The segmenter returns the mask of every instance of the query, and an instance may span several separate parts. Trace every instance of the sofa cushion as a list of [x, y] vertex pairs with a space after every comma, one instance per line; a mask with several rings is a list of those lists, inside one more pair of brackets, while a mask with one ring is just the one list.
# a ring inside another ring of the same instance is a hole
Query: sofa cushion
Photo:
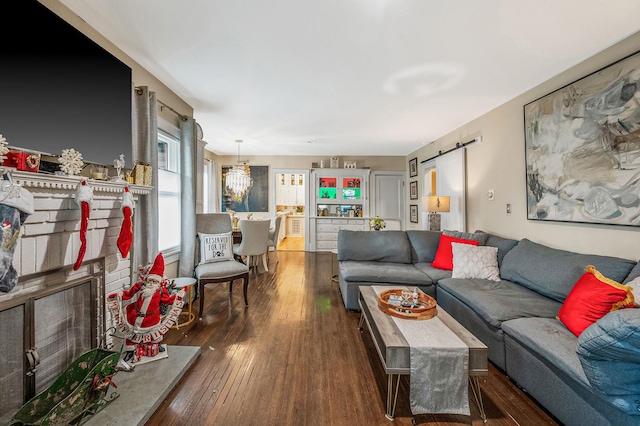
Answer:
[[466, 305], [470, 307], [482, 318], [493, 327], [500, 328], [503, 321], [524, 317], [546, 317], [555, 318], [560, 307], [560, 303], [519, 285], [508, 281], [495, 281], [479, 279], [462, 279], [451, 278], [439, 280], [437, 291], [442, 288], [460, 300]]
[[[508, 252], [518, 244], [519, 240], [504, 238], [490, 233], [486, 233], [488, 237], [485, 243], [486, 246], [498, 247], [498, 266], [500, 267], [505, 256], [507, 252]], [[476, 233], [483, 233], [485, 232], [477, 229]]]
[[469, 240], [452, 237], [442, 234], [440, 237], [440, 241], [438, 247], [432, 266], [439, 269], [452, 270], [453, 268], [453, 256], [451, 244], [455, 242], [457, 243], [468, 244], [478, 246], [479, 242], [475, 240]]
[[633, 296], [629, 288], [605, 277], [591, 265], [586, 268], [586, 271], [573, 287], [559, 311], [558, 317], [572, 333], [578, 336], [589, 326], [610, 312], [624, 307], [633, 306]]
[[625, 279], [622, 283], [625, 284], [639, 277], [640, 277], [640, 262], [638, 262], [629, 273]]
[[560, 370], [588, 388], [590, 387], [589, 383], [576, 352], [577, 339], [559, 320], [552, 318], [521, 318], [505, 321], [502, 325], [503, 332], [511, 337], [521, 345], [525, 347], [549, 364]]
[[453, 263], [452, 278], [472, 278], [487, 279], [495, 281], [500, 280], [497, 258], [497, 253], [498, 249], [495, 247], [479, 246], [475, 246], [467, 244], [452, 243]]
[[435, 256], [439, 244], [440, 236], [440, 232], [425, 230], [407, 230], [406, 233], [410, 242], [412, 254], [412, 263], [425, 262], [431, 263]]
[[640, 309], [623, 309], [608, 314], [586, 329], [579, 337], [577, 343], [577, 354], [581, 362], [585, 374], [591, 386], [603, 394], [610, 403], [626, 413], [636, 416], [640, 415]]
[[561, 302], [565, 299], [577, 281], [583, 274], [587, 265], [593, 265], [605, 276], [618, 282], [622, 282], [636, 263], [629, 260], [614, 257], [582, 254], [551, 248], [531, 241], [527, 239], [523, 239], [505, 255], [500, 270], [502, 279], [515, 282]]
[[[433, 283], [432, 279], [413, 265], [409, 264], [400, 264], [392, 262], [362, 261], [340, 261], [339, 266], [341, 278], [345, 281], [350, 282], [364, 282], [385, 283], [415, 285], [428, 285]], [[384, 231], [385, 234], [390, 231]]]
[[483, 232], [477, 232], [473, 233], [451, 230], [442, 230], [442, 234], [456, 238], [470, 240], [478, 241], [479, 245], [485, 245], [486, 242], [489, 235]]
[[411, 263], [411, 248], [408, 237], [404, 231], [386, 231], [382, 232], [372, 231], [362, 231], [340, 230], [338, 234], [338, 250], [337, 257], [339, 261], [374, 261], [400, 263], [408, 264]]
[[429, 263], [423, 262], [419, 262], [414, 264], [415, 267], [424, 273], [429, 276], [434, 284], [440, 280], [446, 278], [451, 278], [452, 272], [453, 271], [440, 269], [432, 267], [430, 261]]

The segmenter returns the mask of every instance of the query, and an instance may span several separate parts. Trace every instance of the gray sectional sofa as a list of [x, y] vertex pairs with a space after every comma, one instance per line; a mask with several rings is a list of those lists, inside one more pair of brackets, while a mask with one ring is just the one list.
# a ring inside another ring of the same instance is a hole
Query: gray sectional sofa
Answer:
[[402, 285], [417, 286], [437, 299], [438, 304], [488, 346], [489, 359], [561, 422], [567, 425], [640, 425], [640, 309], [623, 309], [609, 313], [576, 337], [557, 318], [559, 309], [575, 283], [583, 274], [587, 265], [594, 265], [603, 275], [620, 283], [625, 283], [640, 275], [640, 264], [631, 260], [559, 250], [525, 239], [518, 241], [479, 231], [472, 234], [456, 235], [477, 240], [482, 245], [497, 247], [500, 281], [451, 278], [451, 272], [431, 267], [440, 239], [440, 233], [428, 231], [393, 231], [369, 232], [341, 230], [338, 236], [339, 285], [346, 309], [358, 311], [358, 285]]

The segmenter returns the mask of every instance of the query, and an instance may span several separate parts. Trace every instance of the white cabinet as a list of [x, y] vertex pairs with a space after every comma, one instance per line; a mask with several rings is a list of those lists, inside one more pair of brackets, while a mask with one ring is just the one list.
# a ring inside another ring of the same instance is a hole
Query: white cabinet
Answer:
[[290, 206], [305, 205], [305, 196], [304, 175], [302, 174], [288, 173], [278, 174], [276, 181], [276, 204], [280, 205]]
[[300, 216], [288, 216], [287, 221], [287, 236], [300, 237], [304, 237], [304, 217]]
[[312, 247], [313, 251], [332, 251], [337, 250], [337, 242], [339, 230], [366, 231], [368, 227], [366, 219], [360, 218], [339, 218], [315, 218], [315, 230], [314, 237], [315, 247]]
[[369, 169], [319, 169], [312, 172], [311, 199], [310, 211], [319, 216], [336, 216], [347, 215], [352, 209], [355, 216], [368, 216], [369, 208]]
[[362, 231], [368, 230], [369, 198], [369, 169], [317, 169], [312, 171], [311, 189], [312, 193], [310, 197], [311, 202], [310, 213], [315, 216], [310, 216], [309, 245], [311, 251], [337, 251], [337, 239], [340, 229]]

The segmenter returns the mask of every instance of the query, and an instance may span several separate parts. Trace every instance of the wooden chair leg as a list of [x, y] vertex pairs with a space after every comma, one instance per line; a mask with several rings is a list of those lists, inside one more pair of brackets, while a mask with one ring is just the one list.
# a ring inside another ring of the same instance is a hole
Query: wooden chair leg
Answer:
[[263, 264], [265, 271], [265, 272], [269, 272], [268, 271], [267, 259], [268, 251], [262, 255]]
[[199, 302], [199, 318], [201, 321], [203, 316], [204, 300], [204, 283], [199, 280], [198, 280]]
[[248, 308], [248, 296], [247, 296], [249, 280], [249, 275], [247, 272], [247, 274], [243, 276], [243, 290], [245, 303], [245, 307]]

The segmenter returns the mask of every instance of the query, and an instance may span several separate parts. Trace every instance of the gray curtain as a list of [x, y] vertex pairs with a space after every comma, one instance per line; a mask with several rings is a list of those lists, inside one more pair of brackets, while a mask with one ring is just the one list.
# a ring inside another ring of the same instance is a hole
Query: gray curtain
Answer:
[[150, 193], [139, 197], [134, 214], [134, 228], [131, 263], [132, 277], [136, 277], [138, 267], [153, 261], [158, 253], [158, 150], [157, 104], [155, 92], [150, 92], [147, 86], [135, 87], [134, 93], [133, 130], [133, 163], [142, 162], [149, 164], [153, 168], [152, 181], [152, 189]]
[[196, 123], [193, 118], [183, 116], [180, 121], [180, 162], [181, 184], [181, 250], [179, 264], [179, 276], [188, 277], [193, 276], [195, 260], [195, 249], [196, 227], [195, 223], [196, 205], [196, 156], [197, 140]]

